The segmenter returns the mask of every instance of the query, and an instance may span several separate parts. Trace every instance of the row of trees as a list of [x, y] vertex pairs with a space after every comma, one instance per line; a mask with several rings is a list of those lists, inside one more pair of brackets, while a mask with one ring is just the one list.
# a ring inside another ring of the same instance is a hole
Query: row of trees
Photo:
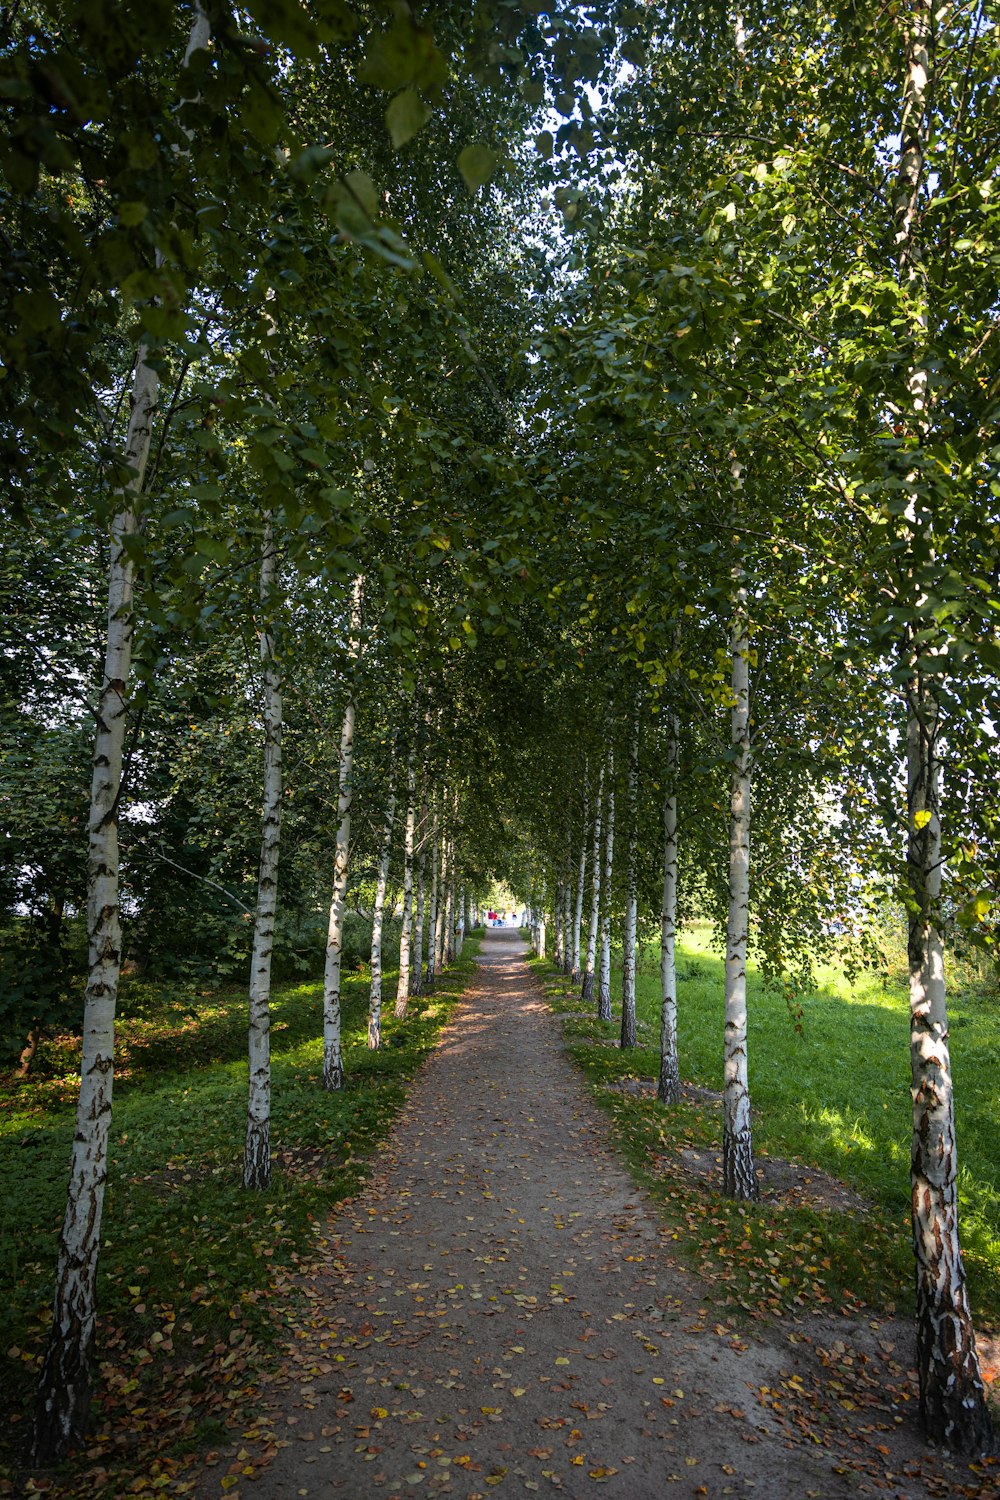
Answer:
[[171, 910], [212, 949], [237, 924], [231, 959], [250, 965], [250, 1096], [244, 1181], [261, 1188], [269, 1171], [267, 1001], [272, 960], [324, 964], [324, 1084], [343, 1083], [338, 1004], [351, 904], [371, 914], [372, 1044], [379, 1036], [382, 919], [394, 857], [402, 886], [401, 993], [471, 898], [504, 879], [556, 934], [559, 955], [608, 1017], [612, 913], [624, 946], [623, 1044], [634, 1045], [634, 958], [640, 912], [663, 906], [663, 1099], [677, 1091], [672, 936], [685, 909], [712, 911], [726, 940], [724, 1161], [727, 1192], [753, 1195], [744, 969], [751, 939], [771, 974], [798, 981], [838, 917], [892, 894], [909, 914], [914, 1115], [913, 1181], [922, 1411], [932, 1439], [974, 1452], [989, 1433], [958, 1247], [952, 1101], [940, 946], [948, 929], [997, 941], [998, 488], [992, 76], [997, 22], [988, 4], [795, 11], [538, 3], [250, 5], [240, 22], [226, 7], [149, 2], [67, 19], [34, 4], [5, 14], [0, 50], [11, 112], [0, 165], [10, 184], [0, 398], [15, 541], [4, 564], [4, 908], [22, 982], [8, 989], [19, 1047], [66, 1017], [74, 914], [86, 913], [83, 1082], [56, 1307], [36, 1426], [39, 1456], [61, 1450], [84, 1426], [118, 989], [123, 958], [164, 970]]
[[[663, 1095], [676, 1075], [673, 962], [678, 854], [693, 840], [691, 881], [711, 888], [726, 947], [723, 1156], [726, 1191], [754, 1195], [746, 1045], [746, 952], [751, 931], [767, 969], [788, 977], [823, 944], [824, 923], [891, 892], [908, 914], [913, 1092], [913, 1219], [922, 1418], [930, 1435], [970, 1452], [987, 1441], [988, 1427], [957, 1237], [954, 1127], [942, 950], [947, 932], [997, 942], [996, 788], [997, 624], [996, 386], [983, 353], [997, 344], [992, 255], [982, 234], [997, 151], [988, 80], [996, 24], [986, 7], [910, 5], [872, 18], [795, 10], [795, 38], [767, 7], [700, 27], [680, 6], [648, 27], [646, 62], [599, 123], [589, 188], [571, 197], [577, 274], [544, 347], [561, 372], [538, 464], [575, 495], [577, 546], [556, 584], [576, 621], [572, 642], [587, 683], [576, 699], [585, 748], [572, 762], [593, 803], [603, 746], [612, 737], [625, 813], [623, 1045], [630, 1045], [637, 838], [634, 785], [641, 733], [662, 808]], [[584, 796], [568, 821], [549, 803], [533, 825], [561, 959], [576, 970], [584, 866], [598, 835]], [[721, 860], [718, 838], [728, 809], [728, 860]]]

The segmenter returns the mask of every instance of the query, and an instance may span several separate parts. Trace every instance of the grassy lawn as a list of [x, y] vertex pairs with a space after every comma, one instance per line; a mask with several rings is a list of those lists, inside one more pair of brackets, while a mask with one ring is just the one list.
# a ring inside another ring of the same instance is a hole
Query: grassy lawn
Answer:
[[[819, 973], [816, 993], [802, 999], [799, 1027], [783, 996], [768, 991], [751, 964], [748, 974], [749, 1060], [755, 1154], [793, 1160], [819, 1168], [851, 1186], [873, 1205], [870, 1212], [848, 1213], [775, 1203], [739, 1207], [670, 1170], [678, 1147], [718, 1153], [721, 1130], [721, 1107], [711, 1100], [667, 1109], [651, 1098], [599, 1087], [598, 1096], [615, 1118], [621, 1141], [636, 1170], [673, 1216], [693, 1230], [693, 1260], [735, 1304], [754, 1312], [820, 1305], [906, 1310], [912, 1303], [912, 1256], [909, 1240], [910, 1118], [907, 999], [902, 984], [869, 974], [849, 982], [833, 967]], [[1000, 1034], [999, 1001], [969, 989], [952, 994], [949, 1005], [959, 1147], [961, 1228], [972, 1301], [980, 1328], [995, 1332], [1000, 1321], [1000, 1165], [995, 1125], [1000, 1109], [1000, 1078], [995, 1062]], [[706, 925], [686, 928], [679, 946], [679, 1047], [683, 1079], [716, 1092], [722, 1088], [723, 964]], [[627, 1076], [655, 1076], [659, 1067], [659, 945], [645, 948], [637, 982], [638, 1048], [631, 1054], [595, 1044], [619, 1029], [588, 1020], [567, 1021], [575, 1055], [596, 1085], [606, 1085]], [[579, 1010], [578, 999], [552, 978], [558, 1009]], [[621, 974], [614, 973], [613, 998], [618, 1004]]]
[[[241, 989], [201, 997], [165, 986], [126, 986], [122, 997], [114, 1111], [100, 1273], [99, 1377], [95, 1380], [94, 1438], [86, 1454], [55, 1476], [55, 1494], [121, 1496], [130, 1474], [153, 1475], [183, 1494], [183, 1474], [194, 1453], [250, 1417], [257, 1376], [275, 1345], [280, 1320], [295, 1317], [296, 1272], [313, 1254], [331, 1207], [353, 1195], [403, 1099], [406, 1081], [434, 1041], [473, 966], [479, 939], [471, 936], [460, 961], [442, 976], [435, 995], [413, 1000], [404, 1023], [392, 1019], [395, 973], [384, 976], [383, 1050], [369, 1054], [366, 1044], [368, 979], [361, 974], [347, 978], [343, 990], [346, 1088], [331, 1095], [322, 1090], [322, 985], [301, 984], [278, 991], [272, 1006], [273, 1182], [266, 1194], [246, 1194], [240, 1183], [246, 1103], [246, 997]], [[62, 1038], [39, 1052], [37, 1076], [0, 1079], [0, 1413], [0, 1475], [12, 1476], [23, 1447], [46, 1330], [73, 1125], [75, 1042]], [[10, 1479], [0, 1478], [0, 1493], [14, 1493]]]

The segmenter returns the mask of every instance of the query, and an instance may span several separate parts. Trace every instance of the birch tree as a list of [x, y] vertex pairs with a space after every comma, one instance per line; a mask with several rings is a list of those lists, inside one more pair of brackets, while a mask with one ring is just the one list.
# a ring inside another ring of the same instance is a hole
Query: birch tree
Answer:
[[[88, 832], [87, 888], [88, 975], [85, 993], [81, 1077], [66, 1208], [60, 1233], [51, 1331], [40, 1374], [33, 1439], [34, 1457], [41, 1462], [57, 1458], [84, 1434], [89, 1408], [90, 1369], [96, 1317], [96, 1289], [112, 1107], [115, 1018], [121, 962], [118, 824], [134, 628], [134, 541], [139, 527], [137, 509], [143, 490], [160, 387], [158, 363], [145, 340], [137, 350], [123, 460], [130, 477], [115, 497], [116, 509], [110, 530], [106, 648], [97, 705]], [[197, 3], [183, 63], [186, 69], [195, 53], [210, 45], [209, 23]]]
[[406, 1015], [410, 990], [411, 941], [413, 914], [413, 864], [416, 810], [415, 746], [411, 746], [407, 763], [407, 799], [404, 847], [403, 910], [398, 979], [395, 1006], [395, 1016], [398, 1021]]
[[370, 962], [371, 972], [367, 1045], [372, 1051], [381, 1048], [382, 958], [382, 947], [385, 901], [392, 845], [396, 800], [395, 787], [392, 781], [394, 766], [390, 757], [390, 784], [379, 856], [373, 912]]
[[[727, 1195], [740, 1199], [757, 1199], [758, 1190], [753, 1160], [747, 1058], [747, 1011], [746, 966], [750, 910], [750, 850], [751, 756], [749, 689], [749, 631], [746, 590], [741, 569], [737, 569], [730, 630], [731, 684], [732, 688], [728, 898], [726, 943], [723, 1120], [723, 1187]], [[739, 488], [740, 466], [734, 463], [734, 482]]]
[[600, 957], [597, 988], [597, 1012], [600, 1020], [610, 1022], [612, 1018], [611, 985], [611, 926], [615, 829], [615, 791], [613, 777], [614, 766], [612, 753], [609, 749], [606, 813], [606, 824], [601, 904], [600, 943]]
[[637, 692], [629, 733], [626, 818], [627, 826], [625, 901], [625, 915], [622, 952], [622, 1011], [620, 1043], [623, 1050], [636, 1047], [635, 971], [638, 904], [638, 851], [639, 845], [638, 808], [640, 700]]
[[426, 900], [426, 863], [429, 813], [426, 798], [423, 792], [417, 843], [415, 912], [411, 965], [411, 995], [420, 996], [424, 990], [424, 936]]
[[589, 823], [589, 789], [588, 784], [589, 764], [585, 761], [580, 830], [580, 855], [572, 922], [571, 978], [574, 983], [579, 983], [581, 979], [580, 965], [582, 920], [587, 860], [587, 839]]
[[661, 1102], [672, 1104], [680, 1101], [681, 1091], [677, 1037], [677, 986], [675, 952], [677, 901], [677, 807], [678, 729], [676, 716], [669, 715], [666, 766], [666, 788], [663, 807], [664, 851], [663, 860], [663, 888], [661, 922], [661, 998], [660, 1061], [657, 1092]]
[[580, 1000], [587, 1005], [593, 1003], [594, 995], [595, 967], [600, 913], [602, 826], [605, 772], [604, 762], [600, 767], [594, 817], [591, 870], [592, 893], [587, 945]]
[[[929, 1439], [960, 1453], [985, 1452], [993, 1442], [968, 1298], [958, 1225], [957, 1160], [944, 964], [939, 743], [944, 729], [937, 694], [942, 665], [922, 642], [933, 617], [926, 597], [916, 598], [917, 624], [908, 630], [907, 736], [906, 740], [908, 933], [912, 1113], [911, 1196], [916, 1278], [917, 1361], [922, 1422]], [[931, 382], [926, 353], [929, 320], [926, 279], [918, 234], [921, 195], [926, 189], [930, 102], [935, 83], [935, 17], [931, 0], [912, 0], [905, 11], [903, 103], [900, 124], [900, 156], [894, 202], [896, 252], [910, 319], [910, 340], [915, 356], [906, 375], [912, 445], [917, 453], [927, 438]], [[932, 549], [935, 520], [918, 465], [908, 477], [909, 558], [920, 557]]]
[[427, 923], [428, 927], [426, 980], [425, 987], [428, 993], [433, 993], [437, 969], [437, 945], [439, 897], [439, 861], [440, 845], [436, 794], [432, 794], [431, 803], [431, 873]]
[[323, 1016], [324, 1048], [323, 1085], [326, 1090], [339, 1090], [344, 1084], [341, 1014], [341, 963], [345, 906], [349, 867], [353, 789], [354, 743], [357, 708], [356, 699], [355, 668], [360, 654], [364, 576], [358, 574], [352, 587], [348, 630], [349, 682], [340, 740], [338, 779], [338, 825], [335, 848], [333, 886], [329, 918], [324, 975]]
[[247, 1119], [243, 1169], [244, 1188], [262, 1190], [270, 1184], [271, 1073], [270, 1068], [270, 987], [277, 895], [282, 799], [282, 740], [283, 712], [281, 675], [275, 654], [275, 638], [267, 619], [273, 607], [277, 575], [277, 558], [272, 515], [265, 514], [260, 575], [260, 651], [262, 670], [264, 737], [263, 806], [260, 859], [250, 979], [248, 1052], [249, 1075]]

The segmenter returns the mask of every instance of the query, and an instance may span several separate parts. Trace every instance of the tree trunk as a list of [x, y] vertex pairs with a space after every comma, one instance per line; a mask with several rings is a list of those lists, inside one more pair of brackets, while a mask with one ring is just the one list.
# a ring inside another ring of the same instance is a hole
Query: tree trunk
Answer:
[[557, 880], [555, 886], [555, 896], [553, 912], [554, 940], [553, 961], [556, 966], [561, 968], [563, 961], [562, 947], [564, 931], [562, 917], [564, 890], [561, 880]]
[[[137, 530], [135, 504], [141, 494], [151, 446], [152, 422], [159, 394], [159, 378], [149, 359], [148, 345], [139, 344], [123, 455], [132, 477], [118, 493], [119, 508], [110, 527], [107, 627], [103, 679], [97, 706], [88, 833], [87, 881], [88, 973], [84, 1002], [80, 1095], [78, 1099], [66, 1206], [58, 1247], [52, 1321], [38, 1386], [32, 1452], [36, 1463], [57, 1460], [85, 1433], [89, 1406], [89, 1373], [96, 1318], [96, 1290], [113, 1089], [114, 1024], [121, 960], [118, 829], [134, 620], [134, 564], [128, 547]], [[197, 3], [183, 64], [209, 43], [209, 24]]]
[[455, 849], [454, 840], [450, 838], [448, 849], [448, 877], [446, 897], [445, 941], [444, 964], [449, 966], [454, 962], [455, 954], [454, 945], [455, 931], [454, 927], [455, 917], [456, 886], [455, 877]]
[[639, 701], [637, 696], [630, 736], [627, 793], [627, 813], [628, 835], [626, 859], [626, 905], [623, 938], [622, 1009], [620, 1044], [622, 1049], [634, 1048], [636, 1043], [635, 977], [637, 919], [638, 845], [638, 761], [639, 739]]
[[[922, 1426], [928, 1439], [962, 1455], [975, 1455], [990, 1449], [993, 1441], [967, 1293], [958, 1226], [957, 1159], [940, 906], [942, 868], [938, 742], [941, 728], [932, 657], [922, 662], [920, 646], [908, 645], [912, 669], [909, 691], [907, 737], [908, 813], [907, 859], [912, 1119], [911, 1180], [912, 1230], [916, 1269], [917, 1362]], [[935, 60], [931, 0], [912, 0], [905, 11], [908, 21], [899, 168], [895, 197], [895, 241], [902, 282], [910, 303], [914, 357], [906, 378], [918, 446], [926, 439], [930, 380], [924, 352], [928, 326], [927, 288], [917, 231], [924, 183]], [[911, 550], [924, 553], [934, 517], [926, 513], [919, 475], [915, 475], [906, 517], [911, 529]]]
[[464, 882], [458, 887], [456, 936], [455, 950], [457, 958], [460, 958], [464, 944], [466, 929], [466, 898]]
[[[353, 765], [356, 704], [352, 682], [342, 727], [338, 783], [338, 830], [336, 840], [333, 883], [325, 961], [323, 1010], [324, 1028], [323, 1087], [329, 1091], [340, 1089], [344, 1082], [341, 1015], [341, 959], [349, 864], [351, 819], [353, 799]], [[350, 655], [353, 668], [360, 653], [361, 614], [363, 595], [363, 575], [358, 575], [353, 586], [349, 625]]]
[[[731, 713], [732, 764], [729, 851], [729, 900], [725, 976], [723, 1187], [727, 1195], [740, 1199], [757, 1199], [758, 1190], [753, 1161], [747, 1059], [746, 963], [749, 919], [751, 772], [747, 598], [741, 575], [734, 596], [730, 644], [734, 704]], [[734, 463], [734, 479], [739, 485], [739, 467]]]
[[447, 893], [449, 872], [448, 855], [448, 841], [446, 829], [442, 826], [441, 831], [437, 917], [434, 937], [435, 945], [435, 965], [436, 973], [440, 974], [444, 968], [446, 947]]
[[424, 988], [424, 967], [423, 960], [426, 893], [426, 844], [428, 813], [426, 802], [423, 803], [420, 818], [416, 872], [416, 891], [413, 946], [411, 958], [411, 994], [416, 997], [422, 996]]
[[413, 909], [413, 859], [416, 813], [416, 793], [415, 750], [411, 748], [407, 766], [407, 805], [404, 848], [403, 913], [397, 988], [394, 1013], [397, 1020], [405, 1018], [410, 992], [410, 964]]
[[573, 917], [571, 966], [571, 977], [574, 983], [581, 983], [580, 955], [583, 906], [587, 860], [587, 837], [589, 817], [589, 792], [587, 784], [587, 778], [589, 774], [589, 762], [585, 762], [579, 866]]
[[[395, 788], [391, 785], [387, 806], [379, 859], [372, 923], [371, 957], [370, 961], [371, 975], [367, 1045], [370, 1050], [378, 1050], [381, 1046], [382, 958], [384, 915], [396, 804]], [[394, 778], [394, 765], [390, 761], [390, 778]]]
[[571, 844], [571, 832], [567, 829], [563, 885], [562, 934], [562, 966], [564, 974], [568, 976], [572, 973], [572, 922], [573, 900]]
[[260, 582], [260, 598], [263, 617], [260, 635], [264, 704], [264, 787], [260, 861], [250, 978], [248, 1050], [249, 1072], [247, 1119], [242, 1182], [246, 1189], [263, 1190], [270, 1185], [270, 1131], [271, 1097], [270, 1048], [270, 980], [277, 899], [282, 798], [282, 744], [283, 712], [281, 674], [275, 656], [273, 636], [265, 623], [272, 607], [277, 574], [277, 561], [271, 514], [265, 516]]
[[18, 1066], [14, 1075], [21, 1078], [27, 1078], [40, 1038], [39, 1032], [35, 1030], [30, 1030], [26, 1039], [25, 1045], [20, 1053]]
[[581, 991], [581, 999], [584, 1004], [592, 1004], [594, 996], [595, 970], [600, 909], [600, 865], [605, 767], [601, 765], [595, 809], [592, 855], [592, 891], [590, 917], [586, 954]]
[[608, 792], [606, 810], [605, 856], [602, 889], [602, 911], [600, 929], [600, 960], [597, 989], [597, 1009], [599, 1019], [608, 1023], [612, 1020], [610, 950], [613, 864], [615, 823], [615, 793], [613, 781], [613, 758], [609, 752], [608, 763]]
[[438, 819], [436, 808], [432, 813], [431, 840], [431, 880], [428, 922], [426, 989], [429, 994], [434, 991], [436, 968], [437, 938], [439, 923], [439, 838]]
[[937, 723], [928, 694], [911, 710], [908, 734], [909, 825], [907, 867], [911, 898], [908, 935], [912, 1117], [911, 1186], [913, 1243], [916, 1262], [917, 1363], [920, 1385], [920, 1414], [927, 1438], [955, 1452], [969, 1455], [986, 1451], [993, 1441], [968, 1299], [958, 1228], [957, 1159], [940, 911], [942, 871], [939, 807], [939, 772], [936, 757]]
[[658, 1085], [658, 1097], [663, 1103], [678, 1103], [681, 1095], [677, 1038], [677, 998], [675, 952], [677, 875], [677, 810], [676, 787], [678, 755], [677, 720], [671, 717], [667, 753], [667, 791], [664, 802], [664, 841], [663, 896], [661, 922], [661, 1008], [660, 1063]]

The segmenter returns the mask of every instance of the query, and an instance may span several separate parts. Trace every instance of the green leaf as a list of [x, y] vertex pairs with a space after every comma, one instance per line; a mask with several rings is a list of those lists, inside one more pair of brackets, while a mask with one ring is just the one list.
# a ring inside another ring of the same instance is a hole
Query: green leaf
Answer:
[[553, 135], [551, 131], [546, 130], [541, 132], [536, 136], [535, 141], [536, 147], [540, 155], [546, 158], [551, 158], [554, 152], [555, 144]]
[[379, 199], [378, 191], [374, 183], [367, 173], [359, 170], [355, 170], [346, 174], [344, 182], [352, 197], [372, 219], [378, 219]]
[[489, 147], [475, 144], [465, 147], [458, 157], [458, 166], [468, 189], [472, 193], [489, 180], [496, 170], [498, 163], [496, 155]]
[[398, 149], [416, 134], [430, 118], [430, 111], [413, 88], [407, 88], [397, 95], [390, 103], [386, 111], [386, 122], [394, 147]]

